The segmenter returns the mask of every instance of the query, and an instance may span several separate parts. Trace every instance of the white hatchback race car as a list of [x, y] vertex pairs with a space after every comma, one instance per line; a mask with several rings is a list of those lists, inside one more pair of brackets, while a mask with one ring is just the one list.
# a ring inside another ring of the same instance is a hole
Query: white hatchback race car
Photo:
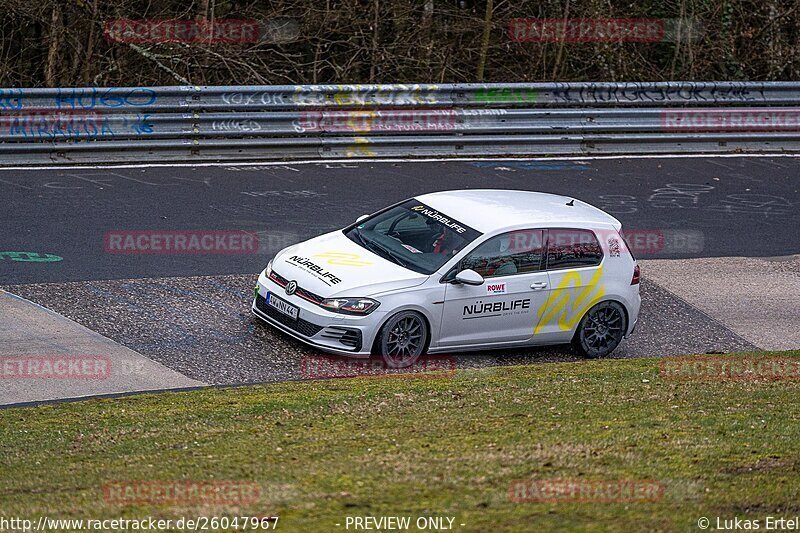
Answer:
[[620, 233], [621, 223], [603, 211], [579, 200], [551, 194], [506, 190], [463, 190], [425, 194], [361, 217], [351, 226], [290, 246], [277, 254], [258, 278], [251, 312], [272, 326], [324, 352], [359, 357], [382, 355], [391, 366], [406, 366], [423, 354], [571, 343], [579, 353], [591, 358], [609, 355], [635, 328], [640, 307], [639, 268]]

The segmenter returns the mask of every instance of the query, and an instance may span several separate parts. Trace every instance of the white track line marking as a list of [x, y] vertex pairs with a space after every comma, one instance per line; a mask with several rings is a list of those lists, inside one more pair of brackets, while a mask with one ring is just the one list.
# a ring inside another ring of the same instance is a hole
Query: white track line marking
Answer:
[[712, 153], [708, 154], [652, 154], [630, 155], [604, 155], [537, 157], [506, 157], [502, 158], [488, 157], [448, 158], [415, 158], [411, 159], [395, 158], [388, 159], [374, 158], [319, 159], [295, 161], [237, 161], [185, 163], [181, 162], [129, 164], [30, 166], [1, 167], [0, 171], [62, 170], [124, 168], [219, 167], [274, 166], [285, 167], [289, 165], [330, 164], [346, 164], [422, 163], [437, 162], [463, 162], [484, 161], [493, 162], [514, 161], [520, 162], [531, 161], [543, 162], [566, 161], [614, 160], [619, 159], [692, 159], [727, 158], [800, 158], [800, 154], [719, 154]]

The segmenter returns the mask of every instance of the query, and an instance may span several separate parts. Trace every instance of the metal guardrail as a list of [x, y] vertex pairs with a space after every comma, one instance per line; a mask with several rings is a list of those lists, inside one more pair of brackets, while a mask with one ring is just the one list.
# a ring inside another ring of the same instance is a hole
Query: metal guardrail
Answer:
[[619, 153], [800, 152], [800, 82], [663, 82], [659, 83], [604, 83], [266, 86], [45, 89], [0, 89], [0, 164], [17, 164], [356, 157], [481, 156]]

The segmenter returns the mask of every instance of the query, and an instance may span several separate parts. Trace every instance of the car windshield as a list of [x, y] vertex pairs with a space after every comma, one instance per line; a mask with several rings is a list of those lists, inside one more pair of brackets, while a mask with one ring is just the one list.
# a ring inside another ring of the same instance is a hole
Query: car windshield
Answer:
[[346, 236], [361, 246], [386, 259], [413, 271], [430, 275], [443, 266], [448, 260], [481, 235], [479, 232], [416, 200], [412, 199], [373, 216], [365, 220], [345, 231]]

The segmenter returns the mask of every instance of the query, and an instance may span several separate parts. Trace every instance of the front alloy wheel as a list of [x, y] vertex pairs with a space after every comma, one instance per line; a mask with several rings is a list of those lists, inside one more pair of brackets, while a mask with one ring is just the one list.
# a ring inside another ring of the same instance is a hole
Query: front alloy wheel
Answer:
[[393, 368], [404, 368], [413, 365], [424, 351], [428, 336], [427, 323], [419, 313], [411, 311], [405, 311], [397, 314], [390, 318], [380, 330], [377, 341], [377, 347], [388, 367]]
[[625, 333], [626, 327], [624, 310], [620, 304], [612, 301], [598, 303], [588, 311], [581, 321], [573, 339], [573, 344], [579, 353], [588, 358], [594, 358], [603, 357], [611, 353], [620, 343]]

